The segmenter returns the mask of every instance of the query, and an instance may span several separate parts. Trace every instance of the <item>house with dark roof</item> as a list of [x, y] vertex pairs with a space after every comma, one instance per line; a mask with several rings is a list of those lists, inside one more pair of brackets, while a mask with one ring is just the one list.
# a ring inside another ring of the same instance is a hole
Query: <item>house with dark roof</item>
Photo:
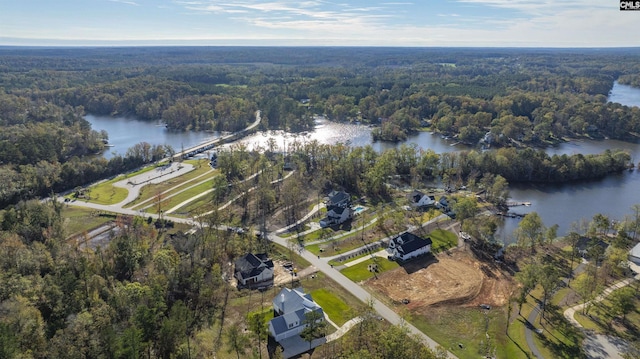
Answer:
[[609, 244], [600, 239], [591, 238], [585, 237], [580, 237], [576, 243], [575, 247], [579, 255], [583, 257], [588, 258], [589, 257], [589, 253], [592, 247], [597, 246], [601, 247], [603, 255], [609, 246]]
[[306, 326], [305, 322], [306, 314], [313, 311], [321, 314], [321, 320], [324, 320], [324, 314], [323, 310], [318, 304], [314, 302], [310, 294], [304, 293], [302, 288], [291, 289], [284, 287], [273, 300], [274, 318], [269, 321], [269, 334], [279, 343], [287, 339], [295, 336], [299, 336]]
[[428, 237], [425, 239], [409, 232], [404, 232], [390, 240], [388, 246], [387, 250], [391, 259], [405, 261], [410, 259], [430, 252], [431, 250], [432, 240]]
[[350, 196], [347, 192], [343, 191], [337, 191], [333, 190], [335, 191], [330, 192], [328, 196], [328, 200], [326, 201], [326, 205], [328, 209], [333, 207], [337, 207], [346, 208], [351, 206], [351, 200]]
[[256, 254], [249, 253], [235, 261], [235, 267], [234, 274], [238, 282], [239, 286], [257, 286], [270, 284], [269, 282], [273, 280], [274, 268], [273, 260], [269, 259], [266, 253]]

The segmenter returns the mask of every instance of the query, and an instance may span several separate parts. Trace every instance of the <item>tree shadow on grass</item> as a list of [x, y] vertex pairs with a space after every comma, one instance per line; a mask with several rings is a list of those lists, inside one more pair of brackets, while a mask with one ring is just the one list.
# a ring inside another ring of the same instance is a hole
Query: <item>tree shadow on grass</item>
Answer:
[[[541, 324], [546, 330], [537, 336], [547, 348], [553, 353], [555, 358], [579, 358], [584, 356], [583, 348], [581, 344], [584, 338], [584, 334], [577, 328], [572, 325], [566, 320], [560, 307], [552, 304], [547, 304], [547, 308], [545, 314], [545, 319], [541, 320]], [[558, 337], [555, 332], [559, 333], [563, 338]], [[554, 340], [551, 341], [551, 336]]]
[[525, 351], [525, 349], [521, 347], [519, 343], [517, 342], [507, 333], [507, 337], [518, 347], [526, 357], [527, 358], [531, 358], [531, 354], [529, 352]]

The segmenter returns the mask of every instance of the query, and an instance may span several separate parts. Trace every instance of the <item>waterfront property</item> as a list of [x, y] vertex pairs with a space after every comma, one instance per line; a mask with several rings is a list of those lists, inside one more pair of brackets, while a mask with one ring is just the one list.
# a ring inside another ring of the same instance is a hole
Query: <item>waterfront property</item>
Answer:
[[268, 286], [272, 284], [274, 272], [274, 265], [272, 260], [268, 258], [267, 253], [255, 254], [249, 253], [235, 261], [235, 276], [238, 281], [239, 286], [255, 287], [258, 286]]
[[388, 246], [387, 250], [391, 259], [405, 261], [430, 252], [431, 250], [432, 240], [428, 237], [425, 239], [409, 232], [405, 232], [389, 240]]
[[590, 254], [590, 250], [595, 246], [600, 246], [603, 254], [609, 246], [609, 244], [600, 239], [593, 239], [586, 237], [580, 237], [576, 245], [576, 249], [579, 255], [583, 257], [588, 258]]

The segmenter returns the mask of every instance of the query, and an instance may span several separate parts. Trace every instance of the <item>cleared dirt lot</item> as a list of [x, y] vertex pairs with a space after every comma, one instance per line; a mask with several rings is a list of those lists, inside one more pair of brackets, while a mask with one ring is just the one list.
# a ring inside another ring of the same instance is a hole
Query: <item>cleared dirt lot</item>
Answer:
[[405, 299], [409, 299], [408, 309], [418, 309], [434, 305], [452, 305], [475, 306], [482, 304], [501, 306], [506, 303], [513, 284], [512, 280], [498, 269], [493, 263], [487, 264], [481, 262], [474, 258], [472, 254], [462, 249], [457, 249], [446, 253], [442, 253], [436, 257], [425, 257], [413, 260], [397, 269], [378, 275], [378, 279], [367, 280], [366, 285], [383, 294], [396, 303], [400, 303]]

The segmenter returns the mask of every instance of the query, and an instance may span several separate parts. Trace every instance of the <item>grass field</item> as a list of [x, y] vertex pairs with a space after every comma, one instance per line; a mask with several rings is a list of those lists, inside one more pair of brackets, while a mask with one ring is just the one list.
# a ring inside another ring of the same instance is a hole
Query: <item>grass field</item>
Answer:
[[114, 219], [95, 215], [96, 210], [82, 207], [64, 206], [62, 211], [62, 215], [65, 219], [65, 228], [67, 236], [71, 236], [83, 233], [110, 221]]
[[[191, 188], [164, 200], [161, 205], [162, 210], [167, 210], [204, 192], [211, 189], [213, 185], [213, 181], [214, 180], [210, 179]], [[152, 213], [157, 213], [158, 209], [156, 205], [149, 203], [151, 206], [145, 212]]]
[[99, 204], [109, 205], [118, 203], [122, 201], [126, 198], [128, 194], [128, 190], [121, 188], [113, 186], [113, 182], [114, 183], [119, 181], [123, 179], [119, 177], [118, 178], [105, 182], [99, 184], [90, 188], [85, 192], [85, 196], [87, 196], [89, 202]]
[[429, 233], [429, 237], [433, 240], [432, 246], [432, 250], [435, 254], [440, 252], [457, 246], [458, 242], [458, 238], [453, 232], [441, 229], [436, 229]]
[[409, 321], [419, 329], [430, 336], [445, 348], [461, 359], [468, 358], [479, 358], [494, 355], [498, 358], [523, 358], [527, 357], [505, 333], [506, 325], [506, 308], [493, 308], [489, 311], [478, 308], [460, 307], [437, 307], [427, 309], [420, 313], [410, 313]]
[[[613, 309], [614, 304], [610, 301], [611, 296], [605, 298], [602, 302], [596, 303], [589, 309], [589, 315], [584, 315], [581, 311], [575, 313], [575, 319], [587, 329], [593, 330], [599, 333], [613, 334], [626, 339], [633, 339], [640, 336], [640, 296], [636, 295], [633, 302], [634, 308], [626, 317], [624, 321], [619, 317], [613, 316]], [[631, 287], [636, 286], [640, 285], [640, 283], [636, 283]]]
[[399, 263], [383, 258], [375, 258], [375, 262], [373, 258], [362, 262], [346, 268], [341, 271], [341, 273], [353, 281], [358, 282], [374, 277], [375, 273], [368, 270], [368, 266], [371, 264], [378, 264], [378, 273], [382, 273], [386, 271], [394, 269], [399, 267]]
[[[148, 205], [152, 202], [145, 202], [153, 198], [159, 194], [157, 193], [162, 193], [165, 197], [173, 193], [177, 192], [198, 182], [203, 181], [214, 176], [215, 172], [208, 166], [200, 166], [200, 168], [196, 167], [194, 170], [175, 178], [156, 184], [145, 185], [141, 190], [138, 197], [133, 201], [125, 206], [125, 208], [132, 207], [140, 207], [141, 202], [144, 202], [144, 206]], [[188, 182], [199, 176], [203, 176], [198, 181]], [[210, 177], [204, 175], [210, 172]]]
[[[158, 167], [167, 164], [163, 163], [145, 167], [137, 171], [121, 175], [109, 180], [100, 183], [87, 189], [85, 193], [88, 202], [109, 205], [118, 203], [124, 200], [129, 192], [126, 189], [113, 186], [113, 184], [122, 180], [153, 170]], [[70, 194], [67, 198], [72, 198]]]
[[324, 288], [320, 288], [311, 292], [311, 295], [315, 302], [318, 303], [329, 317], [336, 325], [341, 326], [352, 318], [349, 306], [340, 298]]

